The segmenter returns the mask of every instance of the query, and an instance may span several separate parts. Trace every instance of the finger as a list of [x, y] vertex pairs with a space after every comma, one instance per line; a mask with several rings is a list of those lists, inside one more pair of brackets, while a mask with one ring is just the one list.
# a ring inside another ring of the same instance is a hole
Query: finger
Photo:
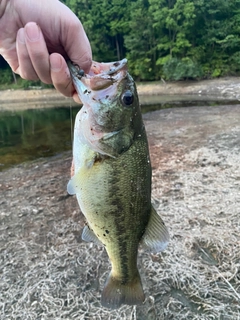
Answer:
[[[67, 53], [68, 57], [72, 62], [76, 64], [87, 73], [88, 73], [92, 63], [92, 56], [91, 47], [88, 39], [81, 23], [76, 17], [75, 19], [67, 20], [67, 25], [63, 26], [63, 31], [61, 35], [63, 38], [61, 39], [64, 44], [64, 48]], [[71, 37], [68, 35], [71, 34]]]
[[74, 88], [72, 82], [70, 73], [65, 60], [61, 55], [57, 53], [54, 53], [50, 55], [50, 62], [51, 76], [52, 82], [57, 90], [64, 95], [69, 97], [73, 97], [72, 96], [74, 92]]
[[48, 84], [52, 83], [50, 74], [50, 70], [49, 55], [45, 40], [42, 33], [40, 28], [37, 24], [33, 22], [28, 22], [30, 23], [27, 23], [24, 29], [25, 33], [25, 39], [26, 47], [34, 69], [36, 73], [41, 81]]
[[74, 92], [73, 97], [72, 95], [73, 100], [77, 103], [82, 104], [82, 103], [77, 93], [78, 92]]
[[25, 42], [25, 35], [24, 28], [22, 28], [18, 30], [16, 41], [16, 48], [18, 60], [18, 63], [13, 70], [15, 72], [20, 75], [23, 79], [34, 80], [38, 80], [38, 77], [34, 69], [29, 56], [27, 48]]

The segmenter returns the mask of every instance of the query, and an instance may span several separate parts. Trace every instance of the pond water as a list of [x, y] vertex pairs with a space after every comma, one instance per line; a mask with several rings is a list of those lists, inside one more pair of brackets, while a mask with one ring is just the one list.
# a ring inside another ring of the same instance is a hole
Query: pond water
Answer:
[[[68, 106], [66, 107], [60, 107], [24, 110], [20, 111], [0, 111], [0, 171], [10, 167], [13, 165], [43, 157], [53, 156], [67, 150], [70, 150], [72, 145], [72, 130], [75, 117], [80, 108], [79, 106], [77, 107]], [[142, 105], [142, 112], [144, 113], [164, 108], [193, 106], [200, 105], [214, 105], [219, 104], [219, 102], [209, 101], [211, 102], [201, 101], [177, 101], [173, 102], [158, 103], [151, 105]]]
[[56, 108], [36, 109], [20, 111], [4, 111], [0, 112], [0, 171], [16, 164], [42, 157], [52, 156], [64, 151], [71, 149], [72, 141], [71, 133], [73, 120], [80, 107], [74, 108], [66, 107]]

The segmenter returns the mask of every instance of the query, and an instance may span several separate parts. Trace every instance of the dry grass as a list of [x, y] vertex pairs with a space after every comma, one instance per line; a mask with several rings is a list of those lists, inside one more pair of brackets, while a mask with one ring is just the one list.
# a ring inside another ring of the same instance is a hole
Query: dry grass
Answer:
[[153, 173], [153, 202], [158, 211], [163, 217], [171, 233], [171, 241], [167, 250], [161, 254], [151, 255], [140, 250], [139, 265], [147, 298], [144, 305], [136, 307], [123, 306], [118, 310], [110, 311], [100, 306], [100, 294], [110, 268], [106, 254], [103, 248], [84, 243], [80, 239], [82, 221], [74, 198], [65, 197], [65, 189], [68, 173], [66, 168], [70, 166], [70, 159], [54, 159], [20, 167], [1, 173], [0, 223], [0, 320], [58, 320], [62, 319], [107, 320], [134, 320], [171, 319], [208, 320], [212, 319], [231, 320], [240, 319], [240, 172], [239, 150], [240, 128], [236, 126], [227, 134], [209, 137], [208, 146], [201, 146], [176, 157], [162, 158]]

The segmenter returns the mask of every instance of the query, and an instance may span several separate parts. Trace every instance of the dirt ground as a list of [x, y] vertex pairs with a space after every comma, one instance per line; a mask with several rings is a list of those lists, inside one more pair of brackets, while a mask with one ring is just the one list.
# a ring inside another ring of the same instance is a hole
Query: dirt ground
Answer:
[[138, 263], [146, 295], [145, 305], [135, 307], [125, 306], [112, 312], [100, 306], [100, 294], [110, 269], [107, 255], [102, 247], [82, 242], [81, 231], [84, 221], [75, 198], [68, 195], [66, 189], [70, 170], [71, 156], [69, 152], [57, 156], [20, 165], [0, 173], [0, 319], [8, 320], [89, 319], [113, 320], [117, 319], [138, 320], [147, 320], [216, 319], [227, 320], [240, 319], [240, 110], [240, 105], [227, 105], [215, 107], [199, 107], [166, 109], [146, 114], [144, 118], [148, 135], [153, 169], [153, 202], [158, 212], [163, 218], [170, 231], [171, 240], [166, 252], [153, 255], [140, 250]]
[[[151, 104], [159, 102], [159, 96], [161, 101], [176, 101], [193, 99], [194, 101], [201, 100], [224, 100], [233, 101], [240, 100], [240, 77], [230, 77], [228, 78], [223, 78], [211, 80], [196, 81], [164, 82], [163, 81], [157, 82], [141, 83], [137, 84], [138, 93], [142, 104]], [[33, 89], [31, 90], [12, 90], [0, 91], [0, 111], [8, 109], [14, 110], [56, 106], [77, 105], [72, 99], [63, 96], [54, 89]]]

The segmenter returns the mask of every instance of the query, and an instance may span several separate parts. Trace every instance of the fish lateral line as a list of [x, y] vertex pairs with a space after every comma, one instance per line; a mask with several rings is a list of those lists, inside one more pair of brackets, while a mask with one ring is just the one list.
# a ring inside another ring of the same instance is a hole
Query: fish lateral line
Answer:
[[[84, 106], [76, 117], [75, 123], [73, 148], [74, 164], [74, 174], [68, 184], [68, 192], [76, 195], [81, 210], [86, 218], [88, 225], [84, 227], [81, 238], [85, 241], [104, 245], [110, 261], [112, 268], [102, 292], [101, 302], [104, 307], [112, 309], [119, 308], [122, 304], [133, 305], [143, 304], [145, 297], [140, 276], [137, 266], [137, 256], [139, 245], [153, 253], [162, 251], [167, 247], [169, 240], [169, 233], [163, 221], [151, 204], [151, 180], [152, 174], [148, 143], [135, 83], [133, 79], [127, 70], [127, 59], [118, 62], [106, 63], [93, 62], [88, 74], [82, 74], [81, 69], [70, 65], [69, 67], [75, 88]], [[113, 80], [112, 85], [108, 84]]]

